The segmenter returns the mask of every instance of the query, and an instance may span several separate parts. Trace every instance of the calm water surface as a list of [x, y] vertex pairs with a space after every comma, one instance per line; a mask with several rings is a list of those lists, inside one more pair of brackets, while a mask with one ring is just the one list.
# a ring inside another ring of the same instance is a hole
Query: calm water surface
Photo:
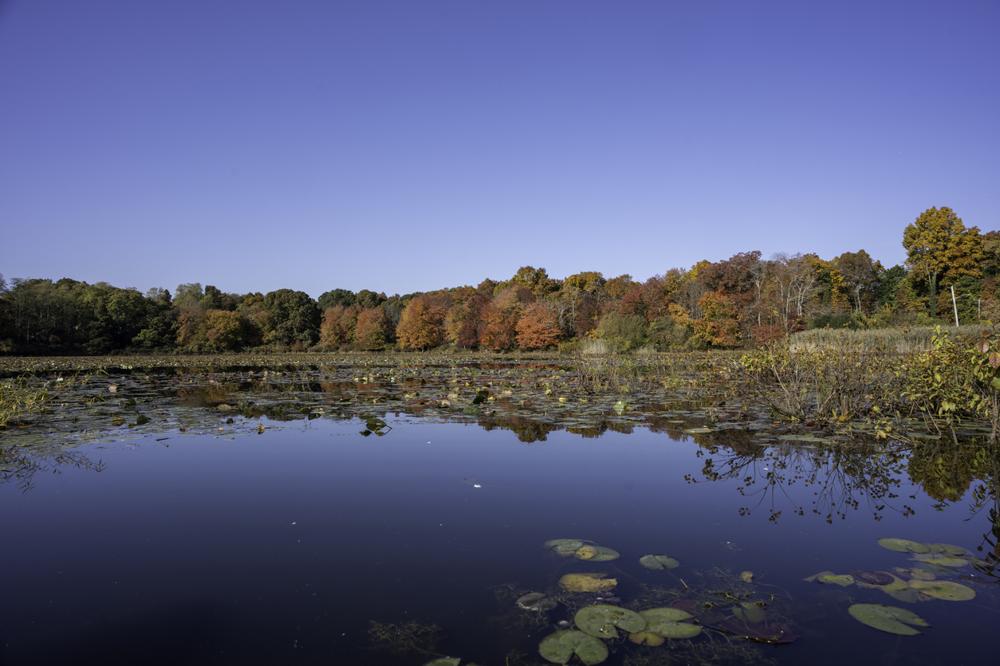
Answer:
[[[437, 652], [480, 664], [538, 663], [537, 642], [570, 615], [562, 605], [543, 618], [515, 609], [513, 598], [530, 589], [557, 593], [559, 576], [572, 571], [606, 572], [619, 580], [619, 604], [662, 590], [725, 591], [742, 571], [753, 571], [753, 585], [739, 588], [769, 603], [769, 609], [798, 639], [780, 647], [742, 642], [730, 651], [677, 651], [612, 642], [609, 664], [724, 662], [795, 664], [996, 664], [1000, 603], [995, 584], [968, 567], [950, 576], [976, 589], [973, 601], [900, 604], [878, 590], [811, 584], [802, 579], [823, 569], [846, 573], [911, 566], [908, 555], [879, 548], [877, 539], [888, 536], [961, 545], [973, 552], [991, 528], [986, 511], [970, 512], [968, 496], [945, 505], [929, 497], [904, 471], [875, 466], [881, 475], [817, 463], [802, 449], [760, 457], [729, 478], [706, 480], [706, 459], [721, 471], [735, 454], [644, 430], [586, 438], [554, 431], [545, 442], [522, 443], [509, 430], [486, 431], [475, 425], [399, 419], [384, 437], [362, 437], [360, 421], [317, 421], [276, 424], [264, 433], [217, 437], [170, 432], [78, 448], [98, 469], [60, 464], [25, 483], [0, 484], [0, 577], [0, 663], [13, 664], [424, 664], [431, 655], [393, 652], [369, 636], [370, 622], [434, 624], [442, 630]], [[897, 637], [865, 627], [846, 613], [854, 601], [910, 607], [933, 626], [917, 637]], [[557, 537], [587, 538], [620, 551], [617, 561], [591, 564], [547, 553], [542, 542]], [[668, 553], [681, 563], [671, 572], [645, 570], [637, 561], [645, 553]], [[856, 484], [879, 486], [887, 481], [891, 496], [874, 497]], [[775, 464], [784, 481], [760, 493]], [[720, 635], [696, 638], [691, 644], [720, 642]], [[757, 482], [739, 492], [747, 475]]]

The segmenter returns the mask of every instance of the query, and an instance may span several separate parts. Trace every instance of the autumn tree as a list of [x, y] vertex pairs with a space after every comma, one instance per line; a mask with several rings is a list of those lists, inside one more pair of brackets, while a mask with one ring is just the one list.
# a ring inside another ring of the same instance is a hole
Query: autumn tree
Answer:
[[560, 330], [558, 318], [552, 307], [545, 303], [537, 302], [526, 307], [516, 325], [516, 339], [518, 347], [525, 350], [545, 349], [554, 346], [558, 341], [560, 334]]
[[465, 349], [475, 348], [479, 343], [480, 312], [489, 298], [478, 289], [466, 288], [462, 288], [451, 291], [452, 304], [446, 313], [445, 322], [445, 329], [446, 339], [458, 348]]
[[738, 308], [731, 298], [722, 292], [712, 291], [704, 294], [699, 301], [701, 317], [693, 321], [694, 334], [696, 338], [707, 346], [714, 347], [735, 347], [740, 343], [739, 335]]
[[937, 208], [933, 207], [926, 210], [904, 230], [903, 245], [908, 254], [907, 263], [911, 270], [921, 276], [928, 288], [928, 299], [932, 317], [936, 314], [938, 285], [942, 279], [951, 284], [961, 276], [980, 277], [983, 257], [983, 243], [977, 227], [966, 228], [962, 221], [953, 210], [947, 207]]
[[835, 258], [832, 263], [843, 279], [844, 286], [850, 294], [854, 309], [859, 314], [863, 313], [865, 302], [869, 302], [876, 294], [880, 275], [883, 269], [880, 263], [873, 260], [867, 252], [863, 249], [856, 252], [846, 252]]
[[326, 309], [323, 314], [320, 330], [320, 345], [323, 349], [334, 350], [347, 346], [354, 341], [355, 331], [358, 315], [358, 310], [356, 306], [335, 305]]
[[483, 307], [480, 319], [481, 323], [479, 338], [480, 345], [487, 349], [495, 351], [503, 351], [513, 349], [516, 343], [517, 332], [516, 327], [522, 311], [522, 298], [530, 298], [531, 292], [526, 290], [522, 291], [514, 287], [510, 287], [502, 291]]
[[361, 350], [371, 351], [384, 349], [387, 341], [388, 322], [382, 307], [372, 307], [361, 311], [357, 316], [354, 336], [355, 346]]
[[439, 346], [444, 340], [444, 320], [447, 310], [447, 302], [442, 298], [429, 294], [423, 294], [414, 297], [407, 304], [402, 313], [396, 332], [397, 342], [402, 349], [413, 350], [424, 350]]

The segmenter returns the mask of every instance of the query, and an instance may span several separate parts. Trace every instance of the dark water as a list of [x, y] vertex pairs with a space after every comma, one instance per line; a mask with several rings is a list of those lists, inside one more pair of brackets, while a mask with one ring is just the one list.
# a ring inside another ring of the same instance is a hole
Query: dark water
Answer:
[[[974, 496], [960, 487], [953, 501], [939, 502], [908, 478], [906, 460], [841, 459], [801, 449], [772, 450], [742, 457], [724, 447], [714, 451], [645, 430], [586, 438], [555, 431], [543, 442], [521, 444], [512, 432], [409, 419], [394, 421], [385, 437], [361, 437], [362, 423], [321, 420], [280, 424], [264, 433], [219, 437], [171, 432], [77, 449], [94, 465], [57, 464], [24, 483], [0, 485], [0, 663], [11, 664], [423, 664], [432, 657], [418, 652], [396, 653], [369, 637], [369, 622], [437, 624], [442, 630], [437, 652], [480, 664], [538, 663], [537, 642], [569, 615], [563, 605], [542, 619], [514, 608], [516, 593], [537, 590], [558, 593], [557, 580], [568, 571], [599, 571], [616, 576], [622, 605], [658, 590], [680, 590], [693, 597], [734, 588], [763, 601], [797, 639], [789, 645], [758, 645], [708, 632], [680, 651], [612, 642], [609, 664], [644, 663], [977, 664], [996, 663], [1000, 599], [996, 583], [971, 566], [942, 573], [975, 589], [974, 601], [899, 603], [878, 590], [822, 585], [801, 580], [819, 571], [889, 570], [912, 565], [907, 554], [880, 549], [876, 539], [888, 536], [956, 544], [975, 554], [992, 527], [987, 507], [973, 513]], [[933, 625], [918, 637], [896, 637], [855, 622], [846, 609], [856, 601], [906, 606]], [[589, 563], [560, 558], [541, 546], [556, 537], [587, 538], [621, 551], [617, 562]], [[671, 572], [648, 571], [637, 563], [645, 553], [668, 553], [682, 564]], [[708, 477], [732, 464], [747, 464], [730, 478], [706, 479], [706, 459], [712, 458]], [[740, 586], [737, 575], [752, 570], [753, 584]], [[748, 474], [756, 481], [740, 493]]]

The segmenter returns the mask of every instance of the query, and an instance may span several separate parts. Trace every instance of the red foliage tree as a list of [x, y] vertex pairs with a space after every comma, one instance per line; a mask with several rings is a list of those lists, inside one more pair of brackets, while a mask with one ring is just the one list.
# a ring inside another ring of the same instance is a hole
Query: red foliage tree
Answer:
[[517, 345], [522, 349], [527, 350], [544, 349], [554, 346], [558, 341], [560, 334], [558, 318], [552, 307], [544, 303], [534, 303], [526, 308], [516, 325], [516, 337]]

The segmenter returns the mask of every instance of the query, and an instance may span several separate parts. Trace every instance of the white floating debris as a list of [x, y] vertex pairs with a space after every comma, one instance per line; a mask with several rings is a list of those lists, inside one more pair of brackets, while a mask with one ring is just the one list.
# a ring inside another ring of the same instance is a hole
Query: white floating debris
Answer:
[[472, 486], [473, 488], [478, 489], [482, 488], [482, 485], [478, 483], [474, 483]]

